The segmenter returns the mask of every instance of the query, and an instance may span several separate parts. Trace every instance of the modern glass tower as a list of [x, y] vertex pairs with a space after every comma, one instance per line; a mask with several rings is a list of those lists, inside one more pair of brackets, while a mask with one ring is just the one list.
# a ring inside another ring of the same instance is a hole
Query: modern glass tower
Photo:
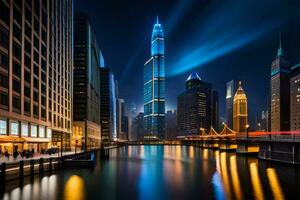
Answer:
[[144, 139], [160, 139], [164, 138], [165, 126], [165, 74], [164, 51], [164, 37], [162, 25], [159, 23], [158, 16], [157, 21], [153, 28], [151, 44], [151, 58], [145, 63], [144, 68]]

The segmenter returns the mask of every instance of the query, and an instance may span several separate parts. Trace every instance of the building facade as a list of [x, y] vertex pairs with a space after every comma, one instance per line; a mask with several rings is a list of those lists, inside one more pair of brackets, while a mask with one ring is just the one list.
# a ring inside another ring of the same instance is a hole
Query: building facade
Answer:
[[284, 59], [283, 55], [283, 51], [281, 47], [281, 41], [280, 46], [277, 53], [276, 59], [272, 62], [271, 69], [271, 95], [270, 110], [271, 120], [270, 118], [271, 126], [271, 131], [286, 131], [290, 129], [290, 109], [286, 109], [290, 107], [290, 70], [289, 63]]
[[72, 146], [81, 147], [82, 149], [89, 148], [96, 148], [100, 146], [101, 139], [100, 118], [100, 68], [104, 61], [101, 61], [103, 58], [97, 42], [96, 37], [89, 19], [85, 13], [75, 13], [74, 22], [74, 76], [73, 83], [74, 87], [73, 92], [74, 96], [73, 105], [73, 123]]
[[241, 81], [239, 81], [239, 86], [234, 96], [233, 105], [233, 130], [237, 132], [238, 133], [244, 133], [247, 131], [248, 125], [248, 115], [247, 102], [247, 98], [245, 93], [241, 85]]
[[218, 128], [218, 103], [217, 92], [213, 91], [211, 84], [206, 82], [202, 81], [196, 72], [192, 72], [186, 81], [186, 90], [182, 94], [178, 96], [177, 103], [177, 108], [178, 112], [177, 117], [177, 123], [178, 127], [179, 135], [188, 135], [199, 134], [200, 129], [210, 130], [211, 127]]
[[160, 139], [164, 138], [165, 128], [165, 75], [164, 38], [163, 29], [157, 18], [157, 21], [153, 28], [151, 44], [151, 58], [145, 63], [144, 68], [144, 139]]
[[234, 95], [236, 91], [238, 88], [238, 81], [234, 80], [232, 80], [226, 83], [226, 122], [228, 127], [232, 129], [233, 127], [233, 101]]
[[138, 115], [133, 118], [132, 123], [131, 132], [132, 130], [132, 137], [133, 139], [131, 140], [142, 140], [144, 135], [144, 113], [141, 113], [141, 111]]
[[172, 111], [173, 110], [168, 110], [166, 113], [165, 119], [166, 121], [166, 129], [165, 138], [168, 139], [176, 139], [177, 135], [178, 137], [177, 124], [177, 112], [176, 110]]
[[105, 67], [104, 69], [104, 67], [100, 69], [100, 119], [101, 127], [101, 137], [104, 142], [111, 140], [116, 140], [117, 138], [117, 116], [116, 114], [117, 110], [116, 105], [117, 107], [116, 86], [116, 82], [114, 78], [114, 76], [110, 68]]
[[300, 63], [294, 65], [291, 69], [290, 90], [290, 129], [291, 131], [300, 130]]
[[25, 149], [32, 149], [36, 152], [54, 145], [61, 147], [65, 150], [70, 149], [70, 142], [72, 122], [72, 99], [73, 37], [73, 0], [59, 1], [60, 0], [38, 1], [0, 0], [0, 147], [1, 151], [7, 151], [11, 153], [14, 151], [21, 151]]

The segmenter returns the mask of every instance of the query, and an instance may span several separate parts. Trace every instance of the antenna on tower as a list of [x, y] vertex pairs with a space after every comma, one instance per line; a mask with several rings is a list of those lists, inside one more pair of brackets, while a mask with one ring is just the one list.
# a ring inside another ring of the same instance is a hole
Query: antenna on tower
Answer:
[[159, 24], [159, 17], [157, 15], [157, 24]]

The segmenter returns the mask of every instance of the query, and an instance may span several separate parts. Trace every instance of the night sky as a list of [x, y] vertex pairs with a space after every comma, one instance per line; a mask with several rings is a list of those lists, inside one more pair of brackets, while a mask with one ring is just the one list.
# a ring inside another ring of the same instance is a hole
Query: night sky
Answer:
[[250, 118], [250, 124], [254, 125], [256, 113], [267, 109], [270, 66], [276, 55], [279, 44], [279, 36], [282, 32], [282, 45], [285, 58], [293, 65], [300, 62], [300, 1], [294, 0], [181, 0], [151, 0], [147, 1], [137, 0], [132, 1], [120, 0], [75, 0], [75, 11], [82, 11], [88, 14], [96, 33], [98, 42], [103, 54], [106, 66], [112, 68], [115, 75], [119, 82], [119, 91], [120, 97], [124, 98], [127, 108], [133, 103], [137, 105], [138, 111], [142, 111], [143, 89], [143, 67], [145, 62], [150, 56], [150, 46], [152, 29], [158, 15], [165, 32], [166, 80], [166, 109], [176, 109], [177, 96], [184, 91], [185, 80], [192, 71], [197, 71], [202, 80], [212, 83], [213, 88], [219, 92], [220, 112], [220, 117], [225, 117], [225, 102], [226, 82], [232, 79], [242, 80], [244, 89], [248, 98], [248, 106]]

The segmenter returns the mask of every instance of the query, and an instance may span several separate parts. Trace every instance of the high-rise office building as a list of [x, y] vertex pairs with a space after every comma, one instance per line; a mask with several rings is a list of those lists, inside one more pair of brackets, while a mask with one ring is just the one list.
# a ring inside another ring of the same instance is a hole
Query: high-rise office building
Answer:
[[113, 74], [110, 68], [104, 67], [106, 68], [100, 68], [100, 112], [101, 134], [101, 139], [105, 142], [111, 140], [116, 140], [117, 138], [117, 116], [116, 114], [117, 110], [116, 105], [117, 107], [116, 86], [116, 82]]
[[141, 140], [143, 139], [144, 125], [144, 114], [140, 112], [138, 115], [133, 118], [132, 125], [131, 129], [132, 133], [133, 140]]
[[239, 86], [236, 92], [235, 93], [233, 103], [233, 130], [237, 132], [238, 133], [242, 133], [247, 131], [248, 121], [248, 115], [247, 102], [247, 98], [245, 93], [241, 85], [241, 81], [239, 81]]
[[272, 62], [271, 69], [271, 103], [270, 108], [271, 114], [270, 112], [271, 118], [271, 131], [285, 131], [290, 129], [290, 109], [286, 109], [290, 107], [290, 70], [289, 63], [284, 59], [283, 55], [283, 51], [281, 45], [281, 40], [280, 45], [277, 54], [276, 59]]
[[128, 118], [125, 114], [125, 106], [124, 99], [118, 98], [117, 109], [117, 137], [118, 139], [127, 140], [128, 138]]
[[295, 65], [291, 68], [290, 90], [290, 130], [300, 130], [300, 63], [299, 63]]
[[227, 126], [232, 129], [233, 127], [233, 101], [234, 95], [238, 87], [238, 81], [234, 80], [232, 80], [226, 83], [226, 116]]
[[154, 25], [152, 34], [151, 47], [151, 58], [145, 63], [144, 68], [144, 139], [151, 139], [164, 138], [165, 126], [165, 79], [164, 46], [164, 38], [163, 29], [157, 18], [157, 21]]
[[176, 110], [172, 111], [173, 110], [168, 110], [166, 113], [165, 118], [166, 122], [166, 126], [165, 137], [167, 139], [174, 139], [178, 136], [177, 127], [177, 112]]
[[0, 148], [2, 151], [6, 150], [10, 153], [15, 150], [20, 151], [24, 149], [33, 149], [37, 152], [48, 148], [52, 144], [62, 147], [66, 150], [70, 149], [70, 143], [72, 120], [72, 100], [73, 36], [73, 0], [58, 1], [60, 0], [42, 1], [0, 0]]
[[219, 119], [218, 118], [218, 109], [217, 92], [212, 90], [212, 84], [202, 81], [196, 72], [192, 72], [186, 81], [186, 90], [182, 94], [178, 96], [177, 107], [178, 112], [177, 117], [178, 122], [177, 122], [180, 135], [185, 135], [198, 134], [201, 127], [202, 128], [208, 130], [212, 127], [217, 127]]
[[97, 42], [95, 34], [90, 21], [86, 14], [82, 13], [75, 13], [74, 22], [74, 73], [73, 86], [74, 84], [73, 92], [74, 96], [73, 105], [73, 123], [72, 146], [82, 147], [84, 149], [85, 147], [90, 148], [95, 148], [100, 146], [101, 139], [100, 118], [100, 66], [104, 63], [103, 58]]

